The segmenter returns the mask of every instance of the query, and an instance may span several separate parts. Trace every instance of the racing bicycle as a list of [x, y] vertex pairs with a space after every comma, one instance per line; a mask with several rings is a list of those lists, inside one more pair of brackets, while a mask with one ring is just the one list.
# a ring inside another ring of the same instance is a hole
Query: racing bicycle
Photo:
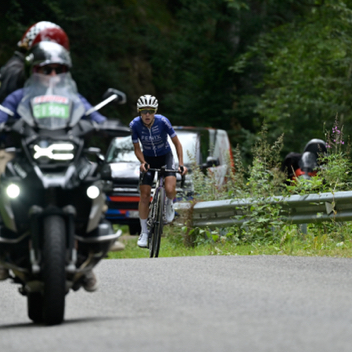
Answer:
[[[166, 165], [159, 168], [149, 168], [148, 171], [155, 171], [157, 174], [156, 182], [151, 201], [149, 208], [149, 213], [147, 221], [148, 227], [148, 246], [150, 253], [150, 258], [154, 257], [158, 257], [160, 248], [161, 237], [163, 232], [163, 228], [165, 220], [166, 202], [166, 194], [164, 184], [165, 172], [172, 172], [181, 173], [177, 170], [171, 169], [166, 169]], [[181, 189], [184, 186], [185, 176], [182, 176], [181, 183]]]

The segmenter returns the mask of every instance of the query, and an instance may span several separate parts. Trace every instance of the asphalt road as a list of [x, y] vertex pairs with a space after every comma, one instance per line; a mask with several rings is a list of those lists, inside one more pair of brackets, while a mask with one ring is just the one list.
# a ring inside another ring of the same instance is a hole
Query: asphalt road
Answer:
[[145, 259], [105, 260], [95, 269], [100, 282], [99, 292], [91, 293], [83, 291], [69, 293], [66, 300], [66, 319], [62, 325], [50, 327], [34, 325], [27, 319], [26, 300], [16, 292], [18, 286], [7, 282], [0, 282], [0, 351], [13, 352], [27, 351], [38, 352], [143, 351], [163, 352], [168, 351], [249, 351], [287, 352], [292, 351], [352, 351], [352, 298], [352, 259], [272, 256], [212, 256]]

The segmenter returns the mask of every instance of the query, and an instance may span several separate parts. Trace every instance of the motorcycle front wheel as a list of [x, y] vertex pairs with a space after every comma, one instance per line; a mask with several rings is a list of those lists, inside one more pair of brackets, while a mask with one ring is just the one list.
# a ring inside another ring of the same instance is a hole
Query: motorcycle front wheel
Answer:
[[62, 217], [55, 215], [51, 215], [44, 218], [43, 229], [42, 269], [44, 286], [43, 299], [43, 322], [47, 325], [54, 325], [62, 323], [64, 318], [66, 287], [66, 273], [65, 269], [66, 261], [66, 231], [65, 222]]

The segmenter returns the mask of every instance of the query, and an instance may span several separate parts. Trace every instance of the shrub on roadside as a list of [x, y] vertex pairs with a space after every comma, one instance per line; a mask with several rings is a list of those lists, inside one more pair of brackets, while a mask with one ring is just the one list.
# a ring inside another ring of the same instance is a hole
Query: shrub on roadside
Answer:
[[[267, 130], [264, 124], [257, 143], [253, 148], [253, 160], [247, 171], [243, 168], [239, 146], [235, 150], [234, 155], [236, 172], [228, 166], [227, 185], [218, 189], [214, 175], [205, 175], [194, 163], [192, 176], [195, 192], [194, 202], [215, 200], [251, 198], [253, 202], [249, 209], [249, 217], [243, 218], [242, 225], [229, 228], [205, 229], [193, 228], [191, 224], [191, 213], [182, 229], [184, 243], [188, 246], [196, 246], [203, 243], [230, 242], [237, 245], [243, 243], [279, 244], [287, 243], [288, 239], [301, 241], [302, 237], [297, 225], [286, 224], [281, 216], [281, 206], [277, 204], [270, 204], [266, 201], [268, 197], [283, 196], [324, 192], [334, 192], [344, 190], [350, 190], [352, 185], [351, 174], [350, 145], [344, 142], [342, 130], [336, 120], [331, 133], [325, 134], [330, 153], [321, 156], [324, 166], [318, 171], [317, 175], [310, 180], [299, 179], [287, 186], [285, 182], [285, 176], [280, 170], [281, 157], [280, 152], [283, 146], [283, 136], [280, 136], [274, 144], [270, 145], [267, 140]], [[333, 241], [340, 241], [334, 234], [342, 230], [347, 231], [349, 224], [342, 226], [333, 221], [323, 224], [310, 224], [308, 228], [313, 238], [321, 238], [325, 235]]]

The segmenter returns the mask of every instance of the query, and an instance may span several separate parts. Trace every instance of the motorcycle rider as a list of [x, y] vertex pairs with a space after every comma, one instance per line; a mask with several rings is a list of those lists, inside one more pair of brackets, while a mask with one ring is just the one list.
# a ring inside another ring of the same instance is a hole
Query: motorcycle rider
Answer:
[[[68, 72], [72, 66], [72, 64], [69, 52], [62, 45], [52, 42], [48, 42], [42, 41], [31, 48], [26, 58], [26, 61], [30, 75], [34, 73], [42, 75], [43, 86], [45, 86], [48, 76], [57, 78], [60, 73]], [[17, 111], [17, 108], [23, 97], [25, 88], [21, 88], [8, 95], [0, 107], [0, 123], [5, 123], [10, 115], [13, 119], [19, 119], [20, 117]], [[85, 290], [91, 292], [97, 290], [97, 281], [94, 273], [91, 271], [84, 276], [83, 286]], [[0, 160], [0, 173], [4, 172], [7, 162], [13, 158], [15, 154], [7, 153], [3, 150], [5, 157]], [[100, 123], [105, 122], [106, 118], [96, 111], [89, 115], [90, 120]], [[4, 280], [8, 278], [9, 274], [8, 270], [4, 268], [0, 268], [0, 280]], [[79, 96], [84, 106], [86, 111], [92, 107], [83, 96], [79, 94]]]
[[[138, 240], [137, 245], [142, 248], [146, 248], [148, 244], [148, 236], [147, 221], [149, 210], [150, 194], [155, 172], [147, 170], [149, 167], [154, 168], [159, 168], [166, 164], [167, 169], [174, 169], [174, 158], [167, 138], [168, 134], [175, 146], [179, 162], [179, 170], [184, 176], [187, 172], [187, 168], [183, 164], [183, 148], [169, 120], [164, 115], [156, 114], [158, 106], [158, 101], [154, 96], [146, 94], [140, 97], [137, 102], [137, 111], [139, 114], [130, 124], [135, 155], [141, 163], [140, 168], [141, 173], [140, 184], [140, 192], [139, 213], [141, 228], [141, 233]], [[165, 177], [166, 203], [166, 220], [168, 223], [172, 222], [174, 217], [173, 200], [176, 195], [176, 173], [167, 172]], [[142, 144], [143, 150], [142, 152], [139, 142]]]
[[294, 180], [298, 177], [309, 178], [315, 175], [318, 167], [322, 166], [324, 163], [323, 157], [327, 155], [327, 149], [326, 142], [320, 139], [314, 138], [309, 141], [304, 148], [303, 152], [299, 153], [291, 152], [286, 155], [281, 165], [281, 171], [286, 175], [286, 179], [285, 184], [290, 185], [292, 180]]
[[[28, 53], [26, 57], [26, 61], [28, 68], [28, 75], [35, 73], [43, 75], [43, 85], [45, 80], [45, 76], [55, 76], [61, 73], [68, 73], [73, 64], [69, 53], [62, 45], [52, 42], [47, 42], [43, 41], [34, 46]], [[13, 119], [20, 118], [16, 110], [24, 94], [24, 88], [20, 88], [8, 95], [0, 106], [0, 123], [5, 123], [10, 115]], [[96, 111], [89, 115], [90, 120], [100, 123], [104, 122], [107, 118]], [[93, 107], [82, 95], [78, 94], [86, 110], [86, 111]]]
[[4, 100], [7, 95], [20, 88], [22, 88], [26, 79], [25, 70], [25, 57], [28, 51], [35, 45], [42, 41], [50, 41], [55, 42], [63, 46], [67, 50], [69, 51], [69, 40], [67, 35], [63, 29], [54, 23], [46, 21], [42, 21], [34, 24], [28, 28], [20, 40], [17, 44], [18, 48], [7, 62], [0, 70], [0, 102]]

